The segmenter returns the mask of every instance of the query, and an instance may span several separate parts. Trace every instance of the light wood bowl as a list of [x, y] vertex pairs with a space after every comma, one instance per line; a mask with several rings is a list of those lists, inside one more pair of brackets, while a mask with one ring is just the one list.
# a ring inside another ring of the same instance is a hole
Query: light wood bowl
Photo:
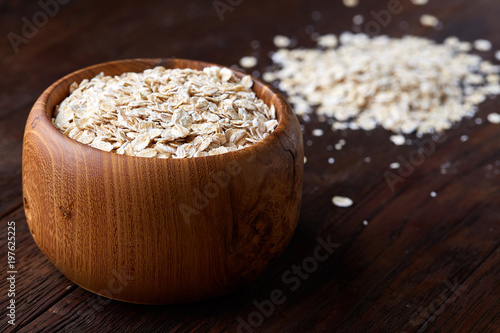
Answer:
[[[292, 237], [298, 218], [301, 200], [303, 169], [303, 143], [298, 121], [287, 103], [267, 85], [255, 79], [253, 89], [268, 105], [275, 105], [279, 124], [275, 131], [262, 141], [248, 148], [216, 156], [179, 159], [144, 158], [120, 155], [95, 149], [66, 137], [50, 122], [55, 106], [69, 95], [69, 84], [93, 77], [101, 72], [107, 75], [117, 75], [126, 72], [138, 72], [161, 65], [167, 68], [187, 68], [200, 69], [214, 64], [180, 59], [133, 59], [100, 64], [69, 74], [49, 87], [36, 102], [28, 118], [24, 135], [22, 168], [25, 215], [33, 238], [43, 252], [66, 277], [87, 290], [117, 300], [149, 304], [167, 304], [197, 301], [221, 295], [252, 282], [282, 253]], [[234, 71], [239, 78], [243, 73]]]

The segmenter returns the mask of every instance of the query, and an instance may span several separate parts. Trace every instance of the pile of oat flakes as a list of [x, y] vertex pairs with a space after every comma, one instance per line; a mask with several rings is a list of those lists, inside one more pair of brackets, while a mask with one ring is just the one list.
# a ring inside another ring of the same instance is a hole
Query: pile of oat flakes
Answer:
[[84, 80], [79, 84], [73, 83], [70, 88], [70, 95], [55, 110], [53, 124], [66, 135], [77, 141], [108, 152], [144, 157], [173, 158], [195, 157], [219, 154], [247, 147], [263, 139], [277, 127], [276, 112], [274, 106], [268, 107], [251, 89], [253, 82], [250, 76], [245, 76], [240, 80], [228, 68], [206, 67], [203, 71], [188, 69], [166, 69], [162, 66], [147, 70], [142, 73], [127, 73], [113, 77], [101, 74], [89, 80]]
[[[333, 131], [350, 129], [370, 131], [380, 126], [392, 132], [390, 139], [395, 145], [403, 145], [409, 141], [402, 135], [414, 133], [419, 137], [425, 134], [440, 133], [466, 117], [472, 117], [477, 110], [477, 106], [488, 98], [500, 95], [500, 67], [471, 52], [489, 52], [492, 48], [491, 42], [480, 39], [473, 42], [466, 42], [452, 36], [440, 44], [425, 38], [414, 36], [395, 38], [384, 36], [371, 37], [361, 33], [345, 32], [339, 35], [331, 34], [324, 35], [310, 34], [317, 44], [315, 49], [295, 48], [296, 41], [280, 34], [273, 39], [278, 50], [270, 55], [274, 66], [263, 73], [263, 79], [274, 85], [287, 94], [287, 98], [298, 115], [302, 116], [304, 122], [308, 122], [310, 113], [316, 114], [318, 120], [329, 122]], [[349, 207], [354, 203], [349, 197], [333, 196], [332, 203], [338, 207]], [[490, 123], [500, 123], [500, 114], [491, 113], [486, 117]], [[323, 130], [312, 129], [312, 136], [323, 136]], [[390, 163], [390, 169], [399, 169], [400, 163]], [[422, 5], [427, 1], [415, 0], [415, 4]], [[327, 163], [334, 164], [335, 158], [329, 158]], [[355, 6], [358, 2], [349, 0], [350, 6]], [[438, 19], [431, 25], [438, 29]], [[355, 21], [363, 22], [364, 17], [357, 17]], [[494, 56], [500, 61], [500, 50]], [[343, 149], [339, 142], [334, 149]], [[252, 68], [257, 63], [256, 59], [250, 64]], [[437, 197], [436, 192], [431, 192], [431, 197]], [[364, 162], [369, 163], [370, 158], [366, 157]], [[333, 144], [326, 147], [332, 151]]]
[[440, 132], [449, 128], [464, 117], [470, 117], [475, 113], [476, 107], [488, 97], [500, 94], [500, 67], [482, 59], [479, 55], [470, 54], [474, 44], [451, 37], [439, 44], [425, 38], [409, 36], [400, 39], [381, 36], [371, 38], [365, 34], [345, 32], [338, 37], [332, 34], [317, 37], [318, 48], [312, 49], [297, 48], [293, 49], [281, 48], [271, 56], [278, 69], [264, 73], [264, 80], [271, 82], [276, 80], [280, 89], [286, 93], [297, 114], [304, 115], [314, 112], [326, 119], [331, 119], [333, 130], [350, 129], [372, 130], [379, 125], [392, 132], [406, 134], [413, 133], [422, 134]]

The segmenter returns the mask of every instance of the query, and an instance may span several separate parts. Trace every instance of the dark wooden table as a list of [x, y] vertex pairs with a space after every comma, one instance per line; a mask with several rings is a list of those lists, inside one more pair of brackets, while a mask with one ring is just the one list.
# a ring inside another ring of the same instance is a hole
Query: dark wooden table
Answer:
[[[320, 33], [338, 33], [352, 28], [352, 17], [360, 12], [368, 22], [374, 20], [369, 11], [387, 10], [387, 0], [362, 1], [362, 6], [347, 9], [338, 1], [273, 1], [221, 0], [215, 3], [227, 5], [219, 17], [212, 1], [125, 1], [41, 0], [58, 6], [44, 7], [34, 1], [0, 0], [0, 197], [2, 278], [0, 284], [2, 313], [0, 331], [39, 332], [237, 332], [292, 332], [500, 332], [500, 126], [485, 121], [487, 113], [500, 110], [500, 99], [490, 100], [481, 105], [476, 117], [462, 122], [447, 132], [438, 144], [431, 137], [415, 138], [411, 145], [397, 147], [388, 140], [390, 133], [380, 129], [370, 132], [332, 132], [327, 125], [314, 119], [304, 127], [306, 157], [303, 203], [298, 228], [286, 252], [252, 285], [224, 297], [200, 303], [170, 306], [145, 306], [113, 301], [97, 296], [71, 283], [43, 255], [30, 236], [23, 212], [21, 184], [21, 153], [24, 124], [32, 104], [47, 86], [65, 74], [89, 65], [116, 59], [143, 57], [176, 57], [197, 59], [228, 65], [236, 64], [243, 55], [256, 54], [259, 59], [258, 71], [262, 72], [270, 63], [268, 52], [274, 49], [272, 39], [275, 34], [293, 35], [301, 46], [313, 46], [306, 30], [311, 28]], [[411, 33], [441, 41], [451, 34], [470, 41], [480, 38], [491, 39], [496, 50], [500, 49], [500, 2], [491, 0], [431, 0], [428, 6], [414, 6], [407, 0], [400, 0], [404, 10], [379, 29], [380, 33], [396, 37]], [[7, 324], [6, 310], [9, 300], [7, 274], [7, 221], [16, 221], [16, 326]], [[385, 178], [391, 162], [409, 158], [424, 143], [431, 145], [431, 150], [392, 190]], [[441, 30], [426, 28], [417, 23], [423, 13], [435, 14], [445, 24]], [[321, 261], [313, 259], [316, 247], [325, 242], [335, 243], [328, 256]], [[355, 200], [351, 208], [336, 208], [331, 201], [333, 195], [345, 195]], [[326, 149], [342, 138], [348, 143], [341, 151]], [[312, 137], [311, 130], [322, 127], [326, 134], [322, 137]], [[34, 20], [39, 26], [32, 30], [22, 27]], [[256, 39], [261, 46], [254, 51], [250, 43]], [[493, 60], [493, 52], [482, 54], [486, 59]], [[45, 21], [43, 11], [49, 11], [52, 17]], [[459, 140], [462, 135], [468, 135], [466, 143]], [[330, 156], [335, 158], [335, 164], [327, 163]], [[475, 118], [483, 119], [483, 124], [477, 125]]]

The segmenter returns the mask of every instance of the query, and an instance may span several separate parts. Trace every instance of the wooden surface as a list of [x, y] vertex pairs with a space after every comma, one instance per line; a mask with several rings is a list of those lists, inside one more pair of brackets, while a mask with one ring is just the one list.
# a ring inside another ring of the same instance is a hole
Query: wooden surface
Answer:
[[[224, 13], [222, 22], [210, 1], [91, 1], [75, 0], [67, 3], [15, 54], [7, 38], [3, 37], [0, 49], [0, 196], [2, 276], [6, 274], [6, 245], [7, 221], [16, 221], [17, 262], [16, 329], [21, 332], [236, 332], [242, 320], [256, 325], [255, 332], [498, 332], [500, 325], [500, 177], [500, 127], [484, 121], [480, 126], [471, 119], [458, 124], [422, 163], [391, 191], [384, 177], [391, 164], [401, 156], [407, 160], [418, 144], [398, 147], [389, 142], [389, 133], [379, 129], [372, 132], [330, 132], [327, 125], [313, 120], [305, 125], [305, 153], [308, 159], [304, 172], [304, 192], [300, 219], [291, 243], [279, 260], [249, 287], [215, 300], [177, 306], [142, 306], [104, 299], [76, 286], [64, 277], [39, 250], [29, 233], [22, 206], [21, 177], [21, 154], [23, 131], [28, 113], [37, 97], [57, 79], [77, 69], [109, 60], [143, 57], [175, 57], [196, 59], [228, 65], [236, 64], [242, 55], [252, 54], [251, 41], [258, 40], [259, 72], [271, 63], [266, 55], [273, 49], [272, 38], [276, 33], [295, 36], [301, 46], [313, 46], [305, 28], [311, 24], [319, 33], [340, 32], [350, 28], [352, 17], [359, 12], [371, 21], [370, 11], [386, 10], [386, 0], [361, 1], [363, 6], [348, 10], [337, 1], [244, 1]], [[429, 6], [417, 7], [404, 0], [403, 8], [381, 32], [396, 37], [409, 33], [441, 41], [451, 34], [470, 41], [480, 38], [492, 40], [496, 50], [500, 49], [500, 3], [490, 0], [430, 0]], [[30, 19], [40, 8], [36, 1], [1, 1], [0, 6], [0, 29], [4, 37], [10, 32], [21, 33], [23, 15]], [[439, 31], [422, 27], [416, 22], [424, 12], [438, 16], [445, 26]], [[8, 299], [6, 278], [0, 280], [2, 311], [0, 331], [13, 331], [4, 314]], [[500, 110], [499, 98], [481, 104], [477, 117], [484, 120], [487, 113]], [[351, 208], [337, 208], [330, 203], [333, 195], [346, 195], [355, 201]], [[342, 138], [348, 142], [341, 151], [326, 149]], [[319, 139], [310, 135], [313, 128], [323, 128], [327, 134]], [[310, 17], [315, 10], [322, 14], [317, 22]], [[330, 253], [317, 248], [328, 241]], [[460, 142], [461, 135], [468, 135], [468, 142]], [[328, 164], [328, 157], [335, 157], [334, 165]], [[304, 264], [310, 273], [296, 268]], [[483, 56], [493, 61], [492, 52]], [[315, 254], [323, 261], [313, 260]]]
[[[104, 63], [80, 70], [65, 77], [50, 86], [36, 102], [27, 120], [23, 148], [23, 199], [26, 218], [31, 233], [38, 246], [64, 275], [83, 288], [114, 299], [143, 304], [171, 304], [198, 301], [220, 296], [252, 282], [281, 255], [291, 239], [297, 224], [301, 199], [304, 159], [301, 129], [295, 115], [283, 98], [261, 82], [254, 80], [253, 89], [266, 104], [274, 106], [279, 123], [276, 129], [262, 141], [247, 149], [207, 157], [176, 159], [144, 158], [110, 153], [83, 145], [63, 135], [51, 122], [55, 106], [67, 97], [71, 83], [90, 79], [102, 72], [106, 75], [117, 75], [127, 72], [140, 72], [160, 65], [166, 68], [191, 68], [201, 70], [214, 64], [178, 59], [136, 59]], [[236, 73], [241, 79], [245, 73]]]

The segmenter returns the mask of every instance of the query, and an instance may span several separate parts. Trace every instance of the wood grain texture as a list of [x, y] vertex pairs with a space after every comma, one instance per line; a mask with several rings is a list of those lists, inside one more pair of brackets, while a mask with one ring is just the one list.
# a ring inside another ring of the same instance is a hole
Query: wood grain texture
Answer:
[[[307, 163], [304, 168], [304, 184], [301, 213], [295, 234], [285, 252], [255, 282], [228, 295], [207, 301], [173, 306], [146, 306], [109, 300], [78, 287], [62, 275], [41, 252], [29, 233], [22, 208], [21, 163], [22, 140], [28, 114], [35, 101], [48, 86], [68, 73], [98, 63], [119, 59], [169, 57], [200, 59], [229, 66], [237, 63], [243, 55], [255, 55], [260, 61], [254, 69], [262, 74], [271, 63], [267, 54], [275, 49], [272, 39], [276, 34], [294, 36], [298, 46], [315, 46], [305, 27], [321, 33], [340, 33], [351, 28], [353, 15], [362, 14], [366, 23], [375, 20], [372, 13], [387, 9], [387, 0], [361, 1], [356, 8], [345, 8], [340, 1], [320, 0], [243, 1], [219, 19], [211, 1], [123, 1], [71, 0], [15, 54], [6, 38], [0, 45], [0, 223], [1, 236], [5, 234], [7, 220], [15, 220], [19, 229], [19, 265], [17, 322], [14, 328], [0, 319], [0, 332], [219, 332], [238, 332], [239, 318], [246, 320], [259, 311], [255, 304], [269, 300], [271, 292], [278, 289], [284, 292], [285, 302], [275, 306], [274, 311], [254, 328], [253, 332], [405, 332], [496, 333], [500, 324], [500, 257], [500, 167], [500, 127], [486, 122], [486, 114], [500, 111], [500, 99], [489, 100], [479, 106], [477, 117], [484, 121], [478, 126], [473, 119], [467, 119], [446, 132], [447, 138], [435, 146], [436, 150], [392, 191], [383, 176], [390, 164], [418, 149], [416, 140], [412, 145], [396, 147], [389, 140], [390, 133], [379, 129], [372, 131], [331, 132], [329, 126], [312, 117], [310, 122], [302, 121]], [[492, 41], [494, 50], [500, 50], [499, 3], [491, 0], [430, 0], [427, 6], [416, 6], [402, 0], [403, 9], [379, 33], [397, 37], [410, 34], [441, 41], [453, 35], [469, 42], [483, 37]], [[319, 237], [341, 245], [293, 291], [283, 279], [285, 273], [314, 254]], [[23, 15], [29, 19], [40, 9], [38, 2], [0, 1], [0, 31], [4, 37], [11, 31], [20, 33]], [[444, 23], [441, 31], [423, 27], [418, 22], [421, 14], [434, 14]], [[331, 202], [332, 195], [347, 195], [355, 201], [349, 209], [336, 208]], [[0, 301], [6, 302], [7, 280], [0, 279]], [[347, 142], [343, 150], [327, 149], [341, 139]], [[324, 129], [325, 136], [315, 138], [311, 133], [314, 128]], [[480, 53], [486, 59], [494, 61], [493, 52]], [[313, 11], [320, 12], [320, 20], [312, 20]], [[447, 173], [441, 174], [441, 166], [449, 162]], [[459, 287], [458, 294], [451, 291], [448, 283]], [[6, 240], [1, 238], [0, 249], [4, 252]], [[254, 39], [261, 44], [257, 49], [252, 48]], [[333, 166], [327, 162], [330, 157], [336, 158]], [[467, 143], [460, 140], [462, 135], [468, 135]], [[432, 190], [437, 192], [437, 198], [429, 197]]]
[[256, 80], [253, 89], [266, 104], [276, 106], [279, 125], [267, 138], [249, 148], [224, 154], [199, 158], [173, 159], [140, 158], [104, 152], [79, 143], [65, 136], [54, 127], [50, 120], [55, 107], [69, 94], [69, 84], [91, 78], [101, 72], [107, 75], [135, 72], [161, 65], [167, 68], [187, 68], [202, 69], [213, 64], [177, 59], [138, 59], [118, 61], [94, 66], [68, 75], [50, 86], [36, 102], [27, 120], [23, 148], [23, 196], [26, 218], [32, 235], [40, 248], [63, 274], [80, 286], [107, 297], [136, 303], [157, 304], [191, 302], [225, 294], [256, 279], [269, 264], [275, 261], [289, 243], [297, 224], [302, 190], [303, 158], [302, 137], [297, 119], [285, 101], [267, 86]]

